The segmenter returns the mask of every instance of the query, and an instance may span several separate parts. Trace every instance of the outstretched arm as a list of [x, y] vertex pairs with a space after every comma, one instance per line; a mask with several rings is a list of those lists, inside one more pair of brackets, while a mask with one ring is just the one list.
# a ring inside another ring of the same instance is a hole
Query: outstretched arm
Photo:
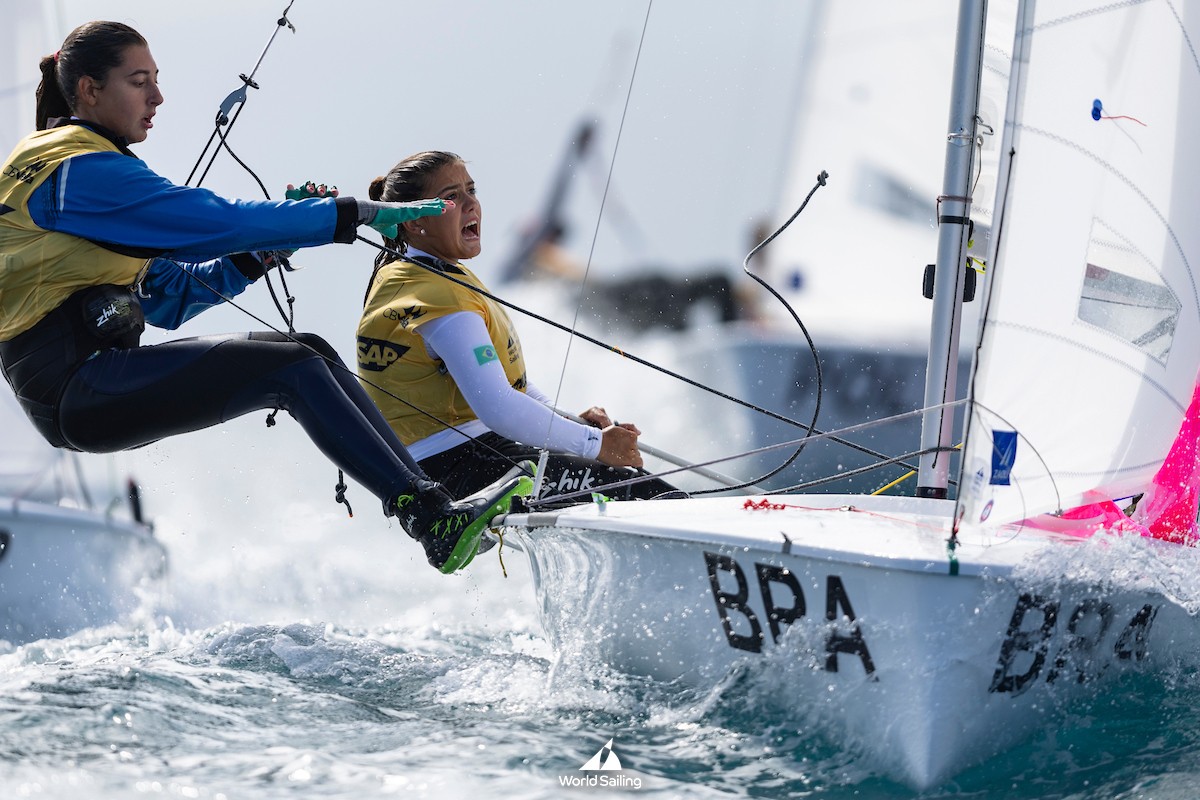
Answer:
[[166, 256], [196, 262], [240, 252], [321, 245], [329, 242], [352, 242], [359, 222], [357, 202], [353, 198], [271, 201], [228, 200], [204, 188], [178, 186], [155, 173], [141, 161], [118, 153], [98, 152], [68, 158], [33, 192], [27, 208], [38, 227], [77, 236], [129, 255], [148, 257]]

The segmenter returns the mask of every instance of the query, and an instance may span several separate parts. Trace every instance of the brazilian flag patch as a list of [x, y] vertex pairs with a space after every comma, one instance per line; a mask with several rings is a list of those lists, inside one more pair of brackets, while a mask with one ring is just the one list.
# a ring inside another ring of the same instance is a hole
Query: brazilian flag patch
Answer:
[[499, 360], [494, 346], [490, 345], [486, 345], [474, 349], [473, 351], [479, 365], [483, 365], [489, 362]]

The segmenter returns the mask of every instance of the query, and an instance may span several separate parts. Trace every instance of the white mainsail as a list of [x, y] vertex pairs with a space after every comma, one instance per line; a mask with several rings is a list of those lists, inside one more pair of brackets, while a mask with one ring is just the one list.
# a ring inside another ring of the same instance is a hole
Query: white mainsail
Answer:
[[993, 232], [992, 270], [974, 382], [961, 492], [964, 525], [998, 524], [1143, 491], [1166, 457], [1192, 396], [1200, 360], [1200, 299], [1191, 269], [1200, 262], [1200, 195], [1194, 187], [1200, 160], [1193, 136], [1200, 118], [1200, 63], [1196, 50], [1200, 6], [1162, 0], [1123, 4], [1039, 0], [1024, 3], [1018, 24], [997, 198], [1002, 217]]

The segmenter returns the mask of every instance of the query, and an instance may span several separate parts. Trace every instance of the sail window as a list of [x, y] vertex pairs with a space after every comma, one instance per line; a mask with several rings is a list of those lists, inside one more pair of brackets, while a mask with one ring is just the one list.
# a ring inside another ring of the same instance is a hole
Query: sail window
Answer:
[[1175, 294], [1163, 282], [1151, 262], [1108, 226], [1096, 218], [1090, 242], [1078, 314], [1079, 320], [1114, 334], [1158, 361], [1165, 363], [1179, 320], [1181, 305]]

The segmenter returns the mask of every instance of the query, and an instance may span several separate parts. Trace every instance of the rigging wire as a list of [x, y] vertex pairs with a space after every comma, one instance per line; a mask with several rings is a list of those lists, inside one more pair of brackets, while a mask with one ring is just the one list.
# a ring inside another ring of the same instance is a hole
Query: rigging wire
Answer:
[[[295, 34], [296, 30], [287, 15], [296, 0], [289, 0], [288, 4], [281, 13], [272, 34], [249, 75], [243, 73], [239, 75], [242, 84], [229, 94], [221, 104], [215, 117], [213, 131], [192, 168], [184, 185], [189, 185], [207, 155], [209, 160], [194, 186], [200, 187], [223, 148], [256, 182], [266, 199], [270, 200], [271, 196], [264, 183], [251, 167], [231, 149], [228, 143], [228, 137], [245, 106], [248, 97], [247, 88], [260, 89], [255, 76], [279, 33], [285, 26]], [[273, 302], [282, 318], [287, 324], [289, 333], [294, 333], [295, 296], [289, 290], [284, 273], [293, 269], [286, 256], [278, 255], [277, 260], [282, 269], [278, 270], [279, 282], [287, 304], [287, 311], [283, 308], [269, 271], [264, 271], [264, 278]], [[208, 156], [215, 140], [217, 145]], [[237, 105], [232, 117], [228, 114]]]
[[603, 217], [611, 186], [617, 158], [628, 113], [634, 85], [638, 71], [653, 4], [653, 0], [648, 1], [646, 11], [619, 123], [595, 225], [583, 274], [579, 286], [574, 316], [569, 332], [573, 335], [568, 340], [561, 367], [555, 399], [555, 405], [559, 405], [574, 336], [577, 331], [580, 316], [583, 306], [588, 279], [599, 235], [600, 224]]
[[[661, 478], [690, 471], [692, 467], [706, 467], [737, 459], [763, 454], [796, 446], [801, 443], [830, 438], [834, 434], [828, 433], [764, 446], [730, 456], [725, 456], [657, 473], [653, 477]], [[783, 493], [836, 480], [848, 475], [858, 475], [883, 467], [902, 463], [903, 459], [929, 452], [941, 452], [955, 449], [936, 446], [894, 458], [884, 457], [884, 461], [846, 472], [779, 490], [771, 490], [771, 494]], [[601, 488], [620, 488], [638, 483], [648, 479], [643, 476], [615, 482], [599, 487], [565, 493], [536, 501], [527, 501], [526, 505], [532, 508], [548, 505], [548, 501], [559, 503], [565, 500], [579, 498], [590, 498], [591, 494]], [[871, 421], [846, 428], [843, 432], [862, 431], [881, 424], [921, 415], [926, 409], [918, 409], [884, 419]], [[967, 401], [959, 399], [932, 408], [937, 409], [957, 407]]]
[[[227, 132], [231, 131], [245, 105], [247, 98], [247, 88], [260, 89], [254, 78], [281, 29], [285, 26], [295, 33], [296, 29], [287, 16], [295, 0], [290, 0], [277, 21], [276, 27], [249, 75], [239, 74], [242, 84], [227, 96], [219, 108], [215, 120], [214, 129], [184, 184], [190, 185], [191, 181], [216, 139], [221, 140], [213, 152], [196, 185], [202, 184], [222, 147], [232, 155], [226, 140]], [[235, 160], [253, 175], [248, 166], [234, 155]], [[231, 120], [229, 113], [235, 104], [237, 108]], [[223, 135], [220, 130], [228, 124], [228, 131]]]

